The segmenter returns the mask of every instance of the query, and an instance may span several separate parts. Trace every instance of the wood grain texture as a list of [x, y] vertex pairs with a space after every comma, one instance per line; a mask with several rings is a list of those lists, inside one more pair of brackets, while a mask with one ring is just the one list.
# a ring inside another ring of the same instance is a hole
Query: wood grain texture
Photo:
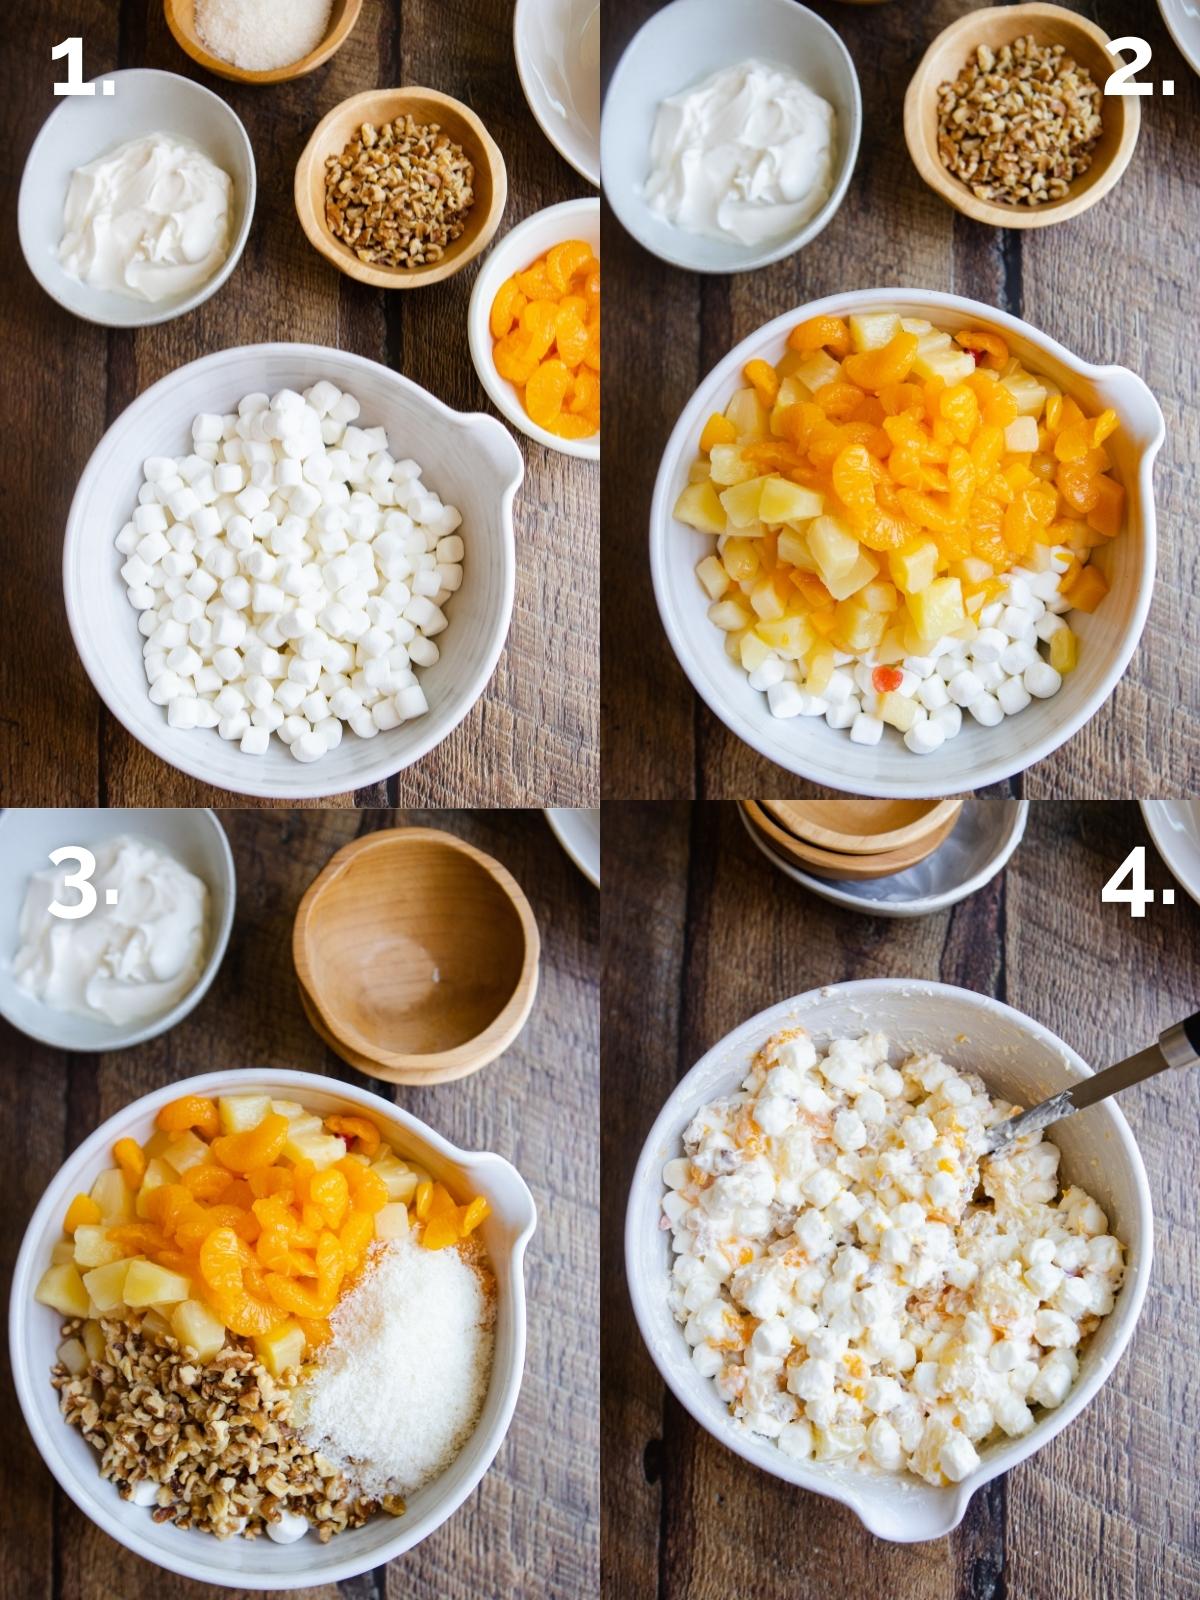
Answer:
[[[816, 298], [854, 288], [900, 283], [970, 296], [1028, 319], [1088, 360], [1129, 365], [1150, 383], [1167, 416], [1168, 438], [1156, 469], [1159, 528], [1159, 581], [1142, 643], [1114, 696], [1065, 747], [991, 793], [1075, 798], [1197, 791], [1200, 774], [1200, 554], [1189, 532], [1188, 500], [1200, 455], [1194, 325], [1198, 309], [1194, 240], [1198, 216], [1200, 84], [1168, 37], [1153, 0], [1066, 0], [1115, 36], [1138, 33], [1153, 46], [1153, 66], [1142, 77], [1175, 79], [1174, 98], [1143, 98], [1141, 142], [1119, 186], [1083, 218], [1020, 235], [974, 224], [940, 200], [917, 176], [902, 138], [904, 91], [929, 41], [973, 6], [966, 0], [856, 7], [811, 0], [812, 8], [836, 27], [851, 52], [863, 91], [864, 127], [857, 167], [845, 200], [825, 231], [797, 255], [764, 269], [727, 278], [702, 278], [667, 266], [641, 249], [608, 213], [604, 231], [609, 273], [626, 311], [608, 330], [610, 374], [615, 370], [620, 402], [609, 407], [605, 480], [603, 749], [606, 798], [727, 798], [752, 793], [804, 796], [831, 793], [778, 768], [728, 732], [695, 695], [671, 652], [655, 608], [645, 556], [650, 497], [661, 454], [675, 420], [702, 378], [731, 347], [770, 319]], [[661, 0], [607, 0], [604, 51], [606, 73]]]
[[[401, 83], [439, 88], [476, 109], [504, 153], [510, 182], [504, 229], [546, 205], [594, 192], [543, 138], [522, 95], [511, 50], [511, 0], [366, 0], [358, 26], [331, 61], [304, 79], [272, 86], [237, 85], [206, 74], [174, 44], [158, 0], [47, 0], [0, 52], [5, 156], [0, 164], [11, 270], [0, 285], [0, 316], [7, 380], [0, 398], [0, 422], [22, 447], [6, 452], [3, 480], [10, 573], [3, 595], [7, 614], [38, 618], [40, 668], [33, 672], [19, 635], [9, 630], [0, 649], [0, 794], [8, 802], [124, 805], [255, 804], [220, 793], [170, 768], [132, 739], [101, 705], [76, 658], [61, 602], [61, 536], [75, 483], [102, 432], [143, 389], [188, 361], [232, 345], [279, 340], [331, 345], [386, 363], [462, 411], [492, 410], [466, 349], [466, 312], [476, 268], [421, 291], [388, 294], [351, 281], [321, 259], [301, 232], [291, 197], [294, 167], [314, 125], [334, 104], [363, 89]], [[229, 102], [248, 128], [258, 169], [258, 206], [245, 253], [228, 285], [189, 316], [146, 330], [105, 330], [77, 321], [42, 293], [20, 259], [15, 237], [16, 197], [26, 151], [53, 105], [51, 46], [68, 34], [83, 34], [87, 74], [128, 66], [154, 66], [202, 81]], [[526, 478], [515, 505], [517, 581], [511, 633], [495, 674], [474, 710], [436, 750], [388, 782], [320, 804], [596, 804], [599, 781], [599, 476], [595, 467], [515, 436], [526, 460]]]
[[[596, 1385], [599, 1355], [596, 1253], [599, 1165], [595, 1134], [598, 1111], [598, 910], [596, 893], [569, 862], [538, 812], [244, 811], [223, 813], [238, 872], [238, 912], [228, 952], [211, 992], [189, 1018], [169, 1034], [125, 1053], [74, 1058], [42, 1048], [0, 1023], [2, 1135], [0, 1231], [6, 1283], [26, 1219], [61, 1160], [102, 1120], [138, 1095], [187, 1075], [220, 1066], [289, 1067], [343, 1078], [385, 1094], [465, 1148], [496, 1150], [517, 1165], [533, 1192], [540, 1219], [525, 1262], [529, 1323], [525, 1376], [512, 1427], [494, 1465], [460, 1511], [410, 1554], [355, 1581], [299, 1592], [323, 1600], [469, 1600], [506, 1594], [568, 1600], [597, 1591], [599, 1454]], [[527, 890], [542, 936], [541, 986], [526, 1030], [500, 1059], [472, 1079], [432, 1089], [396, 1090], [356, 1076], [324, 1047], [301, 1015], [291, 962], [291, 924], [302, 893], [333, 852], [363, 831], [404, 822], [445, 828], [498, 858]], [[237, 1591], [206, 1588], [150, 1567], [95, 1528], [54, 1486], [20, 1419], [4, 1362], [8, 1417], [0, 1459], [0, 1488], [8, 1510], [0, 1546], [0, 1596], [5, 1600], [112, 1600], [151, 1592], [165, 1600], [218, 1600]]]
[[1148, 844], [1147, 881], [1156, 890], [1171, 882], [1132, 803], [1040, 802], [1006, 874], [945, 914], [909, 922], [870, 918], [836, 908], [777, 875], [750, 844], [731, 805], [608, 805], [605, 814], [603, 1185], [603, 1563], [605, 1600], [719, 1600], [751, 1594], [766, 1600], [1004, 1600], [1193, 1600], [1200, 1592], [1200, 1400], [1194, 1380], [1200, 1342], [1200, 1229], [1194, 1205], [1194, 1135], [1200, 1113], [1200, 1079], [1182, 1074], [1155, 1079], [1122, 1101], [1146, 1162], [1157, 1218], [1155, 1271], [1137, 1333], [1113, 1376], [1081, 1416], [1031, 1460], [980, 1491], [950, 1539], [902, 1547], [874, 1539], [847, 1509], [760, 1473], [702, 1431], [666, 1392], [637, 1333], [624, 1284], [622, 1226], [627, 1189], [645, 1134], [673, 1085], [708, 1048], [749, 1015], [780, 999], [831, 982], [871, 976], [942, 980], [995, 995], [1044, 1023], [1096, 1064], [1119, 1059], [1195, 1007], [1200, 986], [1200, 909], [1183, 896], [1139, 921], [1099, 899], [1100, 888], [1135, 844]]

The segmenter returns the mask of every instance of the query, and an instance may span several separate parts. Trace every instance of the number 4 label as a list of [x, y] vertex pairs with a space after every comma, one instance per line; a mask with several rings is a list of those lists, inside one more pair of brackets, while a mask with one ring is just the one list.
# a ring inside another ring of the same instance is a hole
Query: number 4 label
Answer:
[[[1104, 886], [1101, 893], [1102, 903], [1128, 904], [1132, 918], [1145, 917], [1146, 906], [1156, 900], [1155, 892], [1146, 888], [1145, 873], [1146, 851], [1144, 846], [1137, 846], [1130, 852]], [[1175, 891], [1168, 887], [1162, 891], [1162, 904], [1169, 905], [1174, 903]]]

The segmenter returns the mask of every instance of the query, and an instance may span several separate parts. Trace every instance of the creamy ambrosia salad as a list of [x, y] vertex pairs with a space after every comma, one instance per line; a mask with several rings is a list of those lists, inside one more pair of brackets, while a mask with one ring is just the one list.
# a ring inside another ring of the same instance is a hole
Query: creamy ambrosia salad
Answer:
[[1112, 1307], [1124, 1273], [1124, 1251], [1097, 1202], [1077, 1186], [1060, 1187], [1058, 1147], [1038, 1136], [1024, 1138], [1009, 1156], [980, 1163], [985, 1129], [1019, 1109], [990, 1098], [981, 1080], [928, 1053], [892, 1065], [883, 1033], [832, 1041], [821, 1054], [803, 1029], [776, 1035], [757, 1053], [740, 1092], [702, 1107], [684, 1134], [685, 1155], [666, 1163], [663, 1212], [675, 1249], [669, 1300], [700, 1373], [710, 1378], [738, 1424], [776, 1443], [789, 1457], [916, 1474], [936, 1486], [964, 1479], [978, 1464], [980, 1447], [1033, 1428], [1036, 1407], [1056, 1408], [1076, 1381], [1079, 1348]]

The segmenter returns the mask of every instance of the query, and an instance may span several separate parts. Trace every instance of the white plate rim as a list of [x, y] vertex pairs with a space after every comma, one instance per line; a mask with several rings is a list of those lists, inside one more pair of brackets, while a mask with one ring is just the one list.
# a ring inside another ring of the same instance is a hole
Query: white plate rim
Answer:
[[559, 844], [581, 873], [598, 889], [601, 885], [601, 846], [600, 823], [597, 824], [594, 855], [589, 849], [582, 848], [563, 819], [581, 812], [595, 813], [599, 817], [599, 808], [554, 807], [544, 809], [544, 815]]

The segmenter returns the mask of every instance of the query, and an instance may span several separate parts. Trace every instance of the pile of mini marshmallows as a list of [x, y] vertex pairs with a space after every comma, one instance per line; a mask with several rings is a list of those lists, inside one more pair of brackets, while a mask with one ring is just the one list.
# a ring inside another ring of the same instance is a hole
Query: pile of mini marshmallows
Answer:
[[138, 611], [149, 696], [176, 729], [212, 728], [246, 754], [264, 755], [275, 732], [299, 762], [314, 762], [340, 743], [345, 723], [362, 739], [393, 728], [429, 710], [414, 669], [434, 664], [440, 652], [433, 638], [448, 626], [443, 607], [462, 582], [461, 514], [423, 486], [418, 462], [392, 458], [385, 429], [355, 427], [361, 409], [355, 397], [322, 380], [303, 393], [247, 394], [233, 415], [200, 414], [193, 423], [191, 455], [146, 459], [137, 508], [116, 539], [130, 603]]
[[[907, 656], [899, 665], [902, 676], [894, 691], [911, 703], [912, 719], [897, 731], [914, 754], [931, 754], [962, 730], [964, 709], [980, 724], [991, 728], [1028, 707], [1034, 699], [1050, 699], [1062, 686], [1062, 675], [1040, 655], [1039, 647], [1066, 626], [1061, 614], [1071, 608], [1059, 589], [1061, 574], [1069, 567], [1070, 551], [1054, 549], [1048, 569], [1038, 573], [1017, 567], [1004, 576], [1002, 595], [981, 610], [977, 635], [968, 642], [949, 635], [939, 640], [929, 656]], [[797, 665], [773, 655], [748, 675], [751, 687], [765, 692], [774, 717], [823, 716], [831, 729], [848, 730], [851, 741], [870, 746], [880, 743], [886, 723], [879, 714], [883, 695], [876, 691], [872, 660], [839, 653], [831, 680], [821, 696], [804, 692], [799, 686]]]

